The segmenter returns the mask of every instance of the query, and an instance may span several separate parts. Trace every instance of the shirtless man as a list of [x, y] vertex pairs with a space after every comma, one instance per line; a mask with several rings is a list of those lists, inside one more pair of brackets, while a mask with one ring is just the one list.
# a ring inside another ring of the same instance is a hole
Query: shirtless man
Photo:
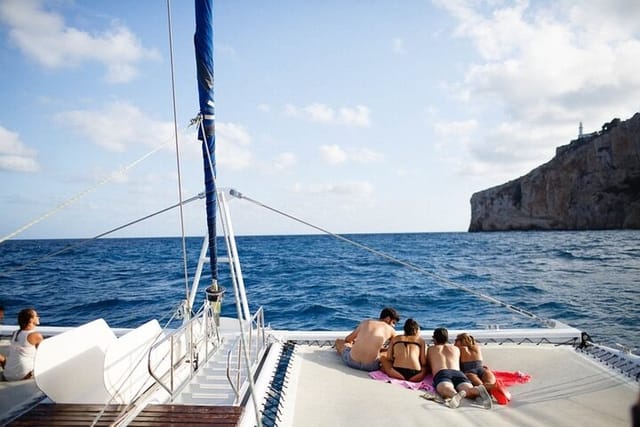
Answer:
[[483, 405], [487, 409], [491, 409], [492, 405], [492, 400], [484, 385], [479, 385], [474, 387], [462, 371], [460, 371], [460, 350], [453, 345], [448, 343], [448, 332], [446, 328], [435, 328], [433, 335], [434, 345], [429, 347], [427, 351], [427, 358], [433, 377], [433, 385], [437, 392], [445, 399], [450, 399], [448, 403], [449, 407], [453, 408], [457, 408], [463, 398], [474, 399], [481, 396]]
[[397, 335], [394, 326], [399, 320], [399, 314], [392, 308], [387, 307], [381, 311], [379, 319], [367, 319], [362, 321], [355, 330], [348, 335], [345, 339], [336, 339], [335, 346], [338, 353], [349, 367], [366, 371], [374, 371], [380, 368], [380, 354], [384, 344], [391, 338]]

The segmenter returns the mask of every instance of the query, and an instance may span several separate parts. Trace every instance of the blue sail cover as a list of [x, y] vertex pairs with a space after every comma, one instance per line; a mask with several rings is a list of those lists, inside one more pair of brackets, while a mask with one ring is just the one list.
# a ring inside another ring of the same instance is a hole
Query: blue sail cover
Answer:
[[217, 206], [215, 179], [215, 123], [214, 87], [213, 28], [213, 0], [195, 0], [196, 30], [194, 38], [200, 111], [203, 121], [203, 125], [199, 130], [198, 138], [202, 141], [202, 147], [204, 162], [204, 170], [209, 251], [212, 281], [217, 282], [216, 222]]

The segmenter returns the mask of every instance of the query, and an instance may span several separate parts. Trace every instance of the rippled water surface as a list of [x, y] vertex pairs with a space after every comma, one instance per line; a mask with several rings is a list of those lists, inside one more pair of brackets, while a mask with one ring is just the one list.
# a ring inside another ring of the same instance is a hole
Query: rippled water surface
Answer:
[[[440, 233], [351, 235], [346, 237], [411, 265], [405, 266], [325, 235], [238, 237], [238, 247], [251, 310], [264, 305], [266, 320], [275, 328], [318, 330], [352, 329], [362, 317], [377, 316], [383, 305], [395, 306], [403, 318], [414, 317], [423, 327], [476, 328], [488, 325], [513, 326], [538, 326], [539, 322], [478, 297], [482, 294], [525, 310], [540, 318], [559, 320], [586, 331], [597, 341], [609, 344], [623, 343], [640, 349], [640, 288], [640, 231], [590, 231], [580, 232]], [[18, 309], [34, 305], [41, 314], [42, 325], [78, 325], [101, 316], [112, 326], [131, 327], [154, 317], [166, 320], [186, 293], [180, 238], [108, 239], [89, 242], [57, 255], [40, 259], [78, 241], [69, 240], [14, 240], [0, 245], [1, 289], [0, 302], [8, 308], [4, 324], [13, 324]], [[190, 280], [193, 275], [202, 239], [191, 238], [187, 240]], [[232, 316], [236, 309], [231, 293], [224, 301], [224, 314]], [[219, 270], [223, 286], [228, 276], [225, 264]]]

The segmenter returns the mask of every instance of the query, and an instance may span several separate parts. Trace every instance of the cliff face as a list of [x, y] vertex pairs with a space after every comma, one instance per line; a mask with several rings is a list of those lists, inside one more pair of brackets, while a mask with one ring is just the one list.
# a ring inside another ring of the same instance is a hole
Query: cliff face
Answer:
[[604, 125], [602, 131], [583, 136], [567, 145], [557, 148], [555, 157], [547, 163], [533, 170], [528, 174], [505, 184], [473, 194], [471, 201], [472, 216], [469, 231], [532, 230], [636, 229], [640, 229], [640, 113], [636, 113], [631, 119], [621, 122], [618, 118]]

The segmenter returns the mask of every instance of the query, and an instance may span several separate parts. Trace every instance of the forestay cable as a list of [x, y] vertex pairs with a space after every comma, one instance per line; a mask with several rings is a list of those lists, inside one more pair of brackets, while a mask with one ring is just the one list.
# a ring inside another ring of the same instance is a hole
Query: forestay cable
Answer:
[[170, 141], [167, 141], [142, 156], [128, 165], [115, 172], [114, 172], [93, 186], [86, 189], [60, 204], [50, 211], [28, 223], [6, 236], [0, 239], [0, 244], [7, 240], [12, 238], [63, 209], [69, 206], [88, 194], [94, 191], [99, 187], [111, 181], [121, 174], [122, 174], [132, 168], [145, 159], [154, 154]]
[[554, 321], [540, 317], [524, 309], [501, 301], [495, 298], [462, 285], [442, 276], [411, 263], [380, 251], [337, 234], [280, 210], [246, 196], [236, 190], [230, 189], [229, 194], [237, 198], [246, 200], [256, 205], [303, 224], [354, 246], [423, 274], [432, 277], [441, 282], [449, 286], [463, 291], [494, 304], [501, 306], [509, 310], [529, 318], [534, 319], [549, 327], [555, 326]]
[[175, 208], [180, 205], [184, 205], [196, 200], [204, 198], [204, 192], [203, 192], [180, 203], [175, 204], [160, 210], [107, 231], [93, 237], [82, 240], [77, 243], [68, 245], [59, 250], [55, 251], [24, 264], [0, 272], [0, 276], [8, 276], [13, 272], [21, 270], [38, 263], [44, 260], [78, 247], [82, 246], [92, 241], [96, 240], [120, 230], [155, 216]]

